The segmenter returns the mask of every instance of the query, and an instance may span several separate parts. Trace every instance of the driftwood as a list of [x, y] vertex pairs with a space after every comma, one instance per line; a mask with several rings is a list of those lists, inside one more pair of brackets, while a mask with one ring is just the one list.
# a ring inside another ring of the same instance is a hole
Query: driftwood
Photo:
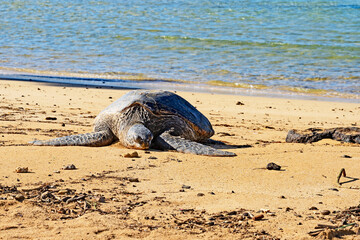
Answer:
[[344, 142], [351, 143], [356, 143], [360, 144], [360, 128], [356, 127], [340, 127], [336, 128], [326, 129], [310, 128], [304, 131], [300, 131], [293, 129], [289, 131], [286, 138], [286, 142], [293, 143], [310, 143], [319, 141], [323, 139], [331, 139]]

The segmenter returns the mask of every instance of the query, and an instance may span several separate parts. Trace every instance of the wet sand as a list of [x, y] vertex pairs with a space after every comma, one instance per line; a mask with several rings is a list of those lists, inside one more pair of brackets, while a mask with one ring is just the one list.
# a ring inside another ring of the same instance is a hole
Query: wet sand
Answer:
[[[341, 226], [346, 215], [343, 211], [359, 204], [360, 189], [360, 153], [358, 145], [329, 140], [324, 140], [310, 144], [286, 143], [285, 138], [289, 129], [325, 128], [359, 126], [360, 106], [355, 103], [334, 102], [225, 95], [202, 93], [177, 92], [208, 117], [216, 132], [213, 139], [225, 142], [229, 151], [236, 153], [236, 157], [211, 157], [153, 150], [146, 151], [138, 150], [139, 158], [125, 158], [124, 154], [134, 152], [116, 143], [110, 146], [94, 148], [88, 147], [47, 147], [31, 146], [26, 143], [34, 139], [48, 139], [71, 134], [91, 132], [93, 119], [100, 111], [130, 90], [88, 88], [40, 83], [2, 80], [0, 84], [0, 218], [0, 238], [51, 239], [121, 239], [132, 238], [165, 239], [312, 239], [308, 232], [313, 231], [318, 224]], [[358, 227], [350, 226], [340, 230], [327, 230], [320, 233], [319, 239], [326, 233], [343, 235], [343, 239], [358, 239]], [[347, 223], [360, 223], [357, 210], [348, 212]], [[270, 161], [280, 165], [282, 171], [272, 171], [264, 169]], [[346, 177], [340, 179], [341, 186], [336, 181], [342, 168], [346, 169]], [[14, 171], [19, 167], [27, 167], [30, 173], [18, 173]], [[63, 167], [74, 163], [76, 169], [66, 171]], [[263, 214], [263, 218], [257, 221], [251, 217]]]

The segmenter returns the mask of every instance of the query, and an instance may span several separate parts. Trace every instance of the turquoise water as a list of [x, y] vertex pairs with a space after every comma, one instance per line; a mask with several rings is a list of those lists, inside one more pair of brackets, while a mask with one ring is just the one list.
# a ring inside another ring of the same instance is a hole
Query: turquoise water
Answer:
[[[325, 94], [332, 92], [360, 97], [360, 1], [326, 1], [322, 0], [306, 1], [245, 1], [235, 0], [217, 1], [197, 0], [193, 1], [183, 0], [166, 1], [158, 0], [132, 0], [80, 1], [39, 0], [15, 1], [0, 1], [0, 71], [4, 79], [8, 74], [26, 76], [33, 74], [51, 76], [61, 73], [66, 78], [58, 77], [58, 81], [69, 79], [76, 82], [82, 80], [74, 77], [76, 73], [84, 73], [87, 81], [103, 81], [110, 85], [114, 85], [124, 79], [149, 80], [178, 80], [195, 84], [227, 85], [231, 88], [237, 87], [266, 89], [270, 91], [278, 89], [326, 90]], [[161, 88], [161, 81], [156, 86]]]

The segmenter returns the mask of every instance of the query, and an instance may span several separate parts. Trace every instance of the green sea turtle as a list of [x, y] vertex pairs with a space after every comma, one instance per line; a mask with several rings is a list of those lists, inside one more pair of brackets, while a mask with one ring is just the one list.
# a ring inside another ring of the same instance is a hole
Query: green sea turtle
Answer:
[[235, 156], [236, 154], [226, 151], [222, 151], [203, 144], [217, 142], [209, 138], [215, 133], [208, 119], [186, 100], [172, 92], [166, 91], [136, 90], [127, 93], [106, 108], [95, 118], [94, 127], [94, 132], [68, 136], [53, 139], [46, 141], [35, 140], [30, 143], [35, 145], [68, 146], [106, 146], [118, 140], [124, 146], [128, 148], [143, 149], [154, 148], [164, 150], [176, 150], [180, 152], [212, 156]]

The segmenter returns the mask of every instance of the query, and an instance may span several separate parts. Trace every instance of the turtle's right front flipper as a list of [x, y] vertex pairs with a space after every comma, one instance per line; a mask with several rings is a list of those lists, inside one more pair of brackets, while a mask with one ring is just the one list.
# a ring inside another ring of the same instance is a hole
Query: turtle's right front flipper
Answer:
[[155, 147], [164, 150], [169, 150], [174, 149], [180, 152], [186, 153], [190, 153], [199, 155], [214, 156], [225, 156], [223, 157], [230, 156], [236, 156], [236, 154], [231, 152], [223, 151], [204, 145], [200, 143], [185, 139], [178, 136], [174, 136], [172, 135], [168, 132], [164, 132], [159, 136], [155, 139], [154, 146]]
[[111, 132], [107, 131], [100, 131], [98, 132], [94, 132], [82, 134], [66, 136], [48, 140], [46, 141], [37, 140], [29, 142], [30, 143], [34, 145], [51, 146], [92, 146], [96, 147], [105, 146], [111, 144], [115, 139], [115, 137]]

